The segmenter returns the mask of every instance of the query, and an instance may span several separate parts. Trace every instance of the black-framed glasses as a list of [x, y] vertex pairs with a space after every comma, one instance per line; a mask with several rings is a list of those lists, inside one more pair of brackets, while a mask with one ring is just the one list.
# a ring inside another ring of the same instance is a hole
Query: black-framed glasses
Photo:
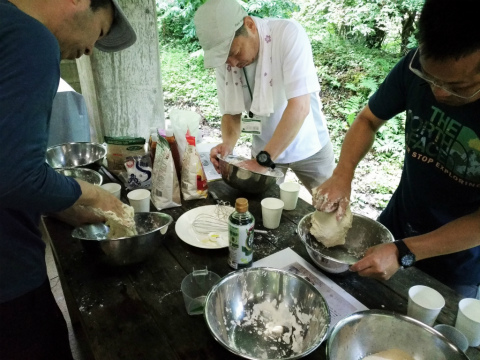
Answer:
[[437, 87], [450, 94], [451, 95], [467, 100], [468, 100], [480, 93], [480, 88], [472, 93], [471, 89], [467, 88], [453, 89], [447, 86], [423, 73], [421, 69], [414, 68], [413, 63], [416, 56], [419, 51], [419, 48], [417, 48], [411, 60], [409, 65], [409, 69], [417, 76], [432, 86]]

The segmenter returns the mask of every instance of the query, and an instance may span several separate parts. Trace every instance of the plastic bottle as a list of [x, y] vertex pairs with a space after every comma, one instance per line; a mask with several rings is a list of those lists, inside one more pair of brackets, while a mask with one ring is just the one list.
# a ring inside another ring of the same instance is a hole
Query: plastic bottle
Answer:
[[178, 146], [177, 142], [173, 133], [173, 130], [169, 129], [166, 129], [166, 134], [165, 138], [168, 142], [169, 143], [176, 171], [179, 183], [181, 182], [181, 163]]
[[152, 162], [152, 166], [153, 165], [155, 158], [156, 147], [158, 139], [157, 136], [157, 128], [153, 127], [151, 128], [150, 129], [150, 133], [148, 145], [148, 150], [150, 154]]
[[253, 244], [255, 220], [252, 214], [248, 210], [248, 200], [244, 198], [237, 198], [235, 205], [235, 210], [229, 217], [228, 225], [229, 233], [229, 253], [228, 264], [234, 269], [238, 269], [251, 267], [253, 262]]

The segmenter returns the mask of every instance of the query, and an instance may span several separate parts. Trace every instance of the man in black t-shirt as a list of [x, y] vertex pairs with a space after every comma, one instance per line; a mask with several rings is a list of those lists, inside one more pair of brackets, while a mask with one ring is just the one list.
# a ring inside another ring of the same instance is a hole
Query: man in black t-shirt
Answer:
[[477, 0], [460, 0], [454, 3], [447, 0], [426, 0], [419, 22], [419, 48], [411, 51], [396, 65], [366, 106], [359, 114], [346, 135], [338, 164], [331, 178], [319, 187], [313, 200], [316, 208], [321, 211], [337, 211], [337, 218], [341, 218], [349, 201], [355, 168], [371, 147], [378, 129], [399, 112], [406, 111], [405, 139], [406, 147], [403, 171], [399, 185], [379, 219], [392, 233], [397, 240], [392, 244], [384, 244], [370, 248], [362, 259], [350, 268], [361, 275], [387, 280], [401, 267], [416, 266], [467, 297], [478, 297], [480, 279], [480, 33], [477, 28]]

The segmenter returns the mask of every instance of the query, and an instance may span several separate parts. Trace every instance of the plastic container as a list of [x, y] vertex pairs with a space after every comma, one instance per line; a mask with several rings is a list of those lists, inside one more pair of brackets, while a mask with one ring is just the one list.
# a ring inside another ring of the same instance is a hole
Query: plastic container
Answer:
[[181, 288], [187, 312], [190, 315], [196, 315], [203, 314], [205, 304], [206, 296], [212, 287], [220, 280], [220, 276], [213, 272], [204, 269], [202, 270], [195, 270], [184, 278], [181, 284]]
[[229, 250], [228, 265], [234, 269], [239, 269], [251, 267], [253, 262], [253, 244], [255, 220], [252, 214], [248, 210], [248, 200], [244, 198], [237, 198], [235, 205], [235, 210], [229, 217], [228, 225], [229, 233]]

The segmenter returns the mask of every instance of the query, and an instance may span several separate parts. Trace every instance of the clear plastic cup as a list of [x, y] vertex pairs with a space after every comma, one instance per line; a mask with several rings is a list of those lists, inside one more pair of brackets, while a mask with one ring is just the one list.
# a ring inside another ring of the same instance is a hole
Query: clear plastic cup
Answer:
[[212, 287], [220, 280], [220, 276], [213, 272], [204, 269], [202, 270], [195, 270], [184, 278], [181, 284], [181, 289], [183, 296], [187, 313], [190, 315], [196, 315], [203, 314], [205, 304], [206, 296]]

